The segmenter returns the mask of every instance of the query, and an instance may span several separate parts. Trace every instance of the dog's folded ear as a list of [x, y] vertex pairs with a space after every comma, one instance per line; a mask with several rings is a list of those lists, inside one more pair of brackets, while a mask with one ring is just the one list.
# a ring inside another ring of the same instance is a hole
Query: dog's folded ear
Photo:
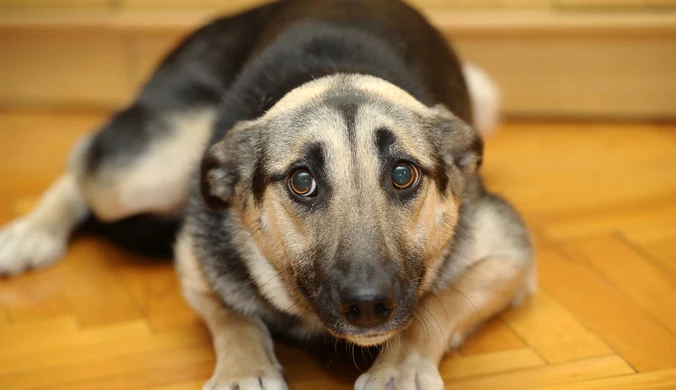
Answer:
[[433, 116], [429, 125], [432, 129], [431, 133], [436, 135], [436, 142], [440, 152], [447, 165], [457, 167], [466, 176], [471, 176], [477, 171], [481, 164], [483, 153], [483, 141], [479, 132], [464, 121], [459, 118], [442, 105], [432, 106]]
[[247, 182], [247, 178], [251, 177], [251, 173], [257, 153], [259, 133], [256, 127], [246, 121], [237, 125], [226, 134], [222, 139], [207, 150], [202, 159], [200, 170], [200, 188], [202, 197], [207, 207], [213, 210], [222, 210], [228, 207], [234, 200], [238, 184]]

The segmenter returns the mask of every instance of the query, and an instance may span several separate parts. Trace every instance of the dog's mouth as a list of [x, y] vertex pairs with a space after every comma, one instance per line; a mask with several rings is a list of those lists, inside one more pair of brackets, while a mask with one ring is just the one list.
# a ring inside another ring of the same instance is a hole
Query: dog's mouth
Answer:
[[404, 321], [397, 323], [392, 323], [384, 328], [374, 329], [363, 329], [345, 328], [341, 326], [332, 326], [328, 324], [325, 324], [327, 330], [332, 336], [355, 344], [364, 347], [368, 347], [380, 345], [395, 337], [401, 332], [408, 327], [411, 321]]
[[380, 299], [372, 299], [368, 294], [366, 299], [347, 300], [335, 293], [336, 289], [327, 289], [316, 295], [316, 299], [312, 300], [313, 311], [328, 332], [334, 337], [365, 347], [380, 345], [391, 339], [408, 327], [413, 320], [417, 302], [416, 297], [416, 291], [412, 285], [406, 285], [404, 289], [399, 289], [390, 302]]
[[366, 347], [374, 346], [383, 344], [394, 336], [398, 332], [394, 331], [388, 332], [376, 332], [364, 334], [356, 335], [345, 335], [341, 337], [348, 341], [361, 346]]

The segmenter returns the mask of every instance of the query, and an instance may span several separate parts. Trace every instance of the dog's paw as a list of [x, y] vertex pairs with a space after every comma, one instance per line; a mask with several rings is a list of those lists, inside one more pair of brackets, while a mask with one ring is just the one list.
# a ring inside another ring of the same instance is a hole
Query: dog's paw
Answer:
[[437, 364], [430, 360], [424, 359], [417, 355], [410, 355], [403, 361], [396, 363], [384, 361], [382, 362], [376, 362], [370, 370], [359, 377], [355, 384], [355, 390], [443, 390], [444, 386], [443, 380], [440, 375]]
[[66, 250], [67, 238], [62, 232], [55, 231], [42, 225], [37, 221], [28, 217], [14, 221], [0, 230], [0, 275], [16, 275], [29, 269], [42, 267], [50, 264], [61, 258]]
[[231, 390], [235, 389], [242, 390], [288, 390], [288, 387], [281, 375], [265, 375], [257, 377], [239, 378], [222, 378], [215, 374], [212, 378], [207, 381], [203, 387], [203, 390]]

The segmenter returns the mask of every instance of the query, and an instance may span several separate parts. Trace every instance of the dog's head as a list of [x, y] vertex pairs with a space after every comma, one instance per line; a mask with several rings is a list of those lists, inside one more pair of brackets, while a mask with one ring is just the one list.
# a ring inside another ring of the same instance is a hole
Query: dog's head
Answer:
[[255, 282], [261, 285], [278, 282], [277, 290], [264, 289], [272, 302], [290, 302], [279, 309], [316, 317], [336, 336], [364, 345], [381, 343], [409, 324], [414, 316], [417, 301], [434, 278], [441, 254], [454, 237], [465, 178], [474, 172], [481, 160], [482, 143], [478, 133], [441, 106], [427, 107], [402, 90], [383, 80], [368, 76], [336, 75], [311, 82], [289, 93], [259, 119], [239, 124], [206, 153], [202, 166], [202, 195], [209, 207], [225, 210], [235, 216], [253, 239], [256, 259], [249, 263]]

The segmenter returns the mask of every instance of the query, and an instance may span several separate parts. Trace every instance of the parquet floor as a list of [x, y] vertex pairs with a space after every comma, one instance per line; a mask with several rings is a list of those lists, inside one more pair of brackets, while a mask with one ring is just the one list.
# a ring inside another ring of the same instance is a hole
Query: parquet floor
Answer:
[[[523, 213], [536, 238], [541, 291], [524, 304], [492, 321], [461, 348], [443, 361], [441, 368], [448, 389], [676, 389], [676, 124], [574, 123], [535, 123], [506, 123], [488, 140], [484, 171], [488, 187], [509, 197]], [[171, 263], [153, 261], [122, 251], [96, 237], [77, 237], [63, 262], [51, 268], [0, 282], [0, 389], [196, 389], [210, 376], [213, 360], [209, 337], [203, 325], [181, 299]], [[0, 111], [0, 223], [27, 211], [44, 188], [62, 169], [67, 151], [79, 136], [103, 121], [106, 112], [60, 112]], [[359, 372], [351, 363], [319, 359], [301, 348], [280, 344], [276, 347], [292, 389], [350, 389]]]

